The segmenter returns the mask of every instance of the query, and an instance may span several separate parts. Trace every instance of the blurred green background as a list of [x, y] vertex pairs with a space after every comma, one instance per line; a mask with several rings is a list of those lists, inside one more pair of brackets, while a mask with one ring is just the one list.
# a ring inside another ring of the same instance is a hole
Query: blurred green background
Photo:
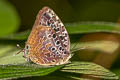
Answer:
[[[120, 57], [120, 29], [120, 0], [0, 0], [0, 50], [1, 48], [0, 57], [0, 64], [8, 64], [13, 63], [17, 61], [20, 63], [24, 62], [24, 59], [19, 57], [19, 56], [16, 58], [12, 56], [15, 51], [12, 50], [16, 49], [17, 52], [18, 50], [15, 46], [18, 42], [23, 48], [24, 46], [25, 41], [26, 41], [29, 34], [29, 31], [26, 30], [31, 30], [33, 25], [36, 18], [36, 16], [40, 9], [41, 9], [45, 6], [47, 6], [54, 10], [54, 11], [59, 17], [65, 25], [69, 33], [71, 40], [71, 45], [73, 48], [75, 43], [76, 44], [80, 43], [79, 47], [86, 47], [90, 46], [90, 47], [84, 50], [79, 51], [71, 60], [76, 61], [88, 61], [96, 63], [103, 66], [104, 67], [109, 69], [114, 72], [119, 76], [120, 76], [120, 61], [119, 63]], [[11, 60], [6, 60], [6, 58]], [[8, 51], [11, 50], [11, 52]]]
[[23, 1], [24, 0], [15, 1], [17, 0], [9, 0], [9, 1], [16, 9], [20, 17], [21, 21], [21, 26], [25, 26], [24, 27], [20, 27], [21, 29], [25, 29], [29, 27], [33, 27], [32, 26], [35, 20], [37, 14], [40, 9], [45, 6], [48, 6], [53, 9], [56, 13], [61, 19], [63, 22], [64, 23], [78, 22], [83, 21], [108, 21], [117, 23], [120, 16], [120, 1], [118, 0], [74, 0], [76, 1], [72, 0], [34, 0], [36, 1], [32, 0], [31, 1], [27, 0]]
[[[120, 15], [120, 1], [118, 0], [74, 0], [76, 1], [72, 0], [34, 0], [36, 1], [30, 0], [32, 1], [27, 0], [23, 1], [24, 0], [15, 1], [17, 0], [1, 0], [0, 5], [1, 3], [0, 12], [1, 12], [0, 16], [2, 21], [0, 21], [1, 22], [0, 24], [2, 25], [1, 28], [5, 28], [6, 26], [10, 26], [9, 28], [13, 29], [11, 27], [18, 26], [16, 27], [18, 31], [22, 31], [27, 29], [33, 26], [36, 16], [40, 9], [44, 7], [44, 6], [48, 6], [53, 9], [56, 13], [61, 19], [63, 22], [64, 23], [69, 23], [85, 21], [98, 21], [113, 22], [117, 23], [119, 21]], [[5, 20], [6, 24], [2, 22]], [[8, 13], [4, 13], [7, 12], [8, 10]], [[20, 28], [17, 28], [18, 27]]]

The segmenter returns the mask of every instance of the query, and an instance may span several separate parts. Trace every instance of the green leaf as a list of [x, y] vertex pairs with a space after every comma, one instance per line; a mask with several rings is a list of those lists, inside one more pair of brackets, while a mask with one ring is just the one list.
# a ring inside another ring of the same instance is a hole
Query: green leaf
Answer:
[[6, 35], [10, 34], [14, 32], [18, 29], [20, 21], [17, 13], [15, 8], [9, 3], [5, 0], [0, 0], [0, 37]]
[[[113, 80], [117, 80], [118, 78], [118, 76], [117, 76], [113, 73], [102, 67], [93, 63], [87, 62], [73, 62], [70, 64], [68, 64], [63, 67], [63, 65], [59, 66], [47, 67], [34, 64], [22, 64], [6, 65], [0, 65], [0, 79], [11, 79], [23, 77], [38, 76], [43, 76], [48, 75], [49, 76], [45, 76], [48, 77], [52, 76], [51, 77], [52, 78], [53, 76], [56, 80], [58, 77], [62, 77], [64, 80], [65, 78], [68, 79], [72, 78], [76, 80], [76, 79], [83, 80], [87, 78], [81, 78], [80, 76], [81, 74], [85, 74], [86, 76], [86, 74], [96, 78], [109, 79]], [[59, 72], [59, 71], [52, 74], [52, 75], [50, 73], [55, 71], [59, 68], [61, 72]], [[76, 75], [77, 72], [77, 77]], [[60, 68], [62, 68], [61, 70]], [[47, 74], [49, 74], [51, 75], [49, 75]], [[60, 80], [59, 78], [58, 80]], [[89, 78], [88, 80], [90, 80]], [[74, 74], [71, 74], [72, 73]]]
[[15, 64], [13, 65], [0, 65], [0, 79], [10, 79], [23, 77], [36, 76], [42, 76], [47, 75], [52, 72], [56, 70], [61, 68], [62, 66], [63, 68], [63, 65], [59, 66], [51, 67], [47, 67], [43, 66], [45, 67], [39, 65], [33, 64]]
[[[59, 69], [64, 66], [63, 65], [59, 66], [52, 67], [46, 68], [41, 67], [43, 66], [32, 64], [28, 64], [22, 56], [23, 55], [22, 53], [15, 56], [14, 56], [17, 51], [18, 51], [15, 47], [14, 45], [0, 45], [1, 52], [0, 53], [0, 79], [10, 79], [23, 77], [36, 76], [43, 76], [55, 71], [55, 70]], [[117, 79], [117, 77], [114, 73], [110, 72], [104, 68], [95, 64], [87, 62], [73, 62], [70, 64], [65, 65], [65, 67], [60, 71], [65, 72], [67, 72], [78, 73], [79, 75], [82, 74], [90, 74], [95, 76], [93, 77], [108, 79]], [[65, 76], [67, 76], [63, 78], [70, 79], [68, 78], [77, 79], [83, 79], [79, 76], [76, 76], [73, 74], [68, 75], [69, 73], [68, 74], [66, 73], [63, 75], [62, 74], [64, 73], [58, 73], [60, 72], [56, 73], [60, 75], [55, 75], [56, 77]]]
[[100, 32], [105, 32], [116, 33], [120, 33], [120, 25], [115, 23], [107, 22], [83, 22], [79, 23], [74, 23], [66, 24], [66, 27], [69, 34], [74, 34], [87, 33]]
[[[80, 74], [91, 75], [93, 77], [99, 78], [106, 79], [116, 80], [119, 79], [118, 76], [115, 76], [117, 75], [104, 68], [103, 67], [93, 63], [89, 62], [72, 62], [71, 64], [65, 65], [65, 67], [60, 70], [63, 72], [67, 72]], [[71, 75], [71, 78], [73, 76], [74, 78], [74, 75]]]
[[18, 51], [18, 49], [14, 46], [16, 45], [4, 44], [0, 44], [0, 51], [1, 49], [0, 54], [0, 65], [3, 64], [18, 64], [25, 63], [26, 62], [24, 58], [22, 57], [23, 55], [23, 53], [21, 53], [17, 55], [15, 55]]

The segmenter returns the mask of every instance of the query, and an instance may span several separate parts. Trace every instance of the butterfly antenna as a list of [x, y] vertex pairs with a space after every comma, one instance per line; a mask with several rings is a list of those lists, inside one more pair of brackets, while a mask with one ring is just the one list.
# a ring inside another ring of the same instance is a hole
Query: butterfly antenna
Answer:
[[22, 49], [19, 44], [15, 45], [18, 46], [16, 47]]
[[15, 54], [18, 54], [22, 52], [25, 52], [25, 49], [21, 48], [19, 44], [15, 45], [18, 47], [16, 48], [22, 49], [20, 51]]

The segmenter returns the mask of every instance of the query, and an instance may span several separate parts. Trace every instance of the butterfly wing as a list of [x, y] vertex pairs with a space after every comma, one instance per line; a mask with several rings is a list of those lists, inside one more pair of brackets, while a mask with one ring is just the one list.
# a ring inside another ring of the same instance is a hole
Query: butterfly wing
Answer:
[[51, 9], [47, 7], [45, 7], [38, 13], [37, 18], [34, 25], [31, 33], [27, 41], [26, 45], [29, 45], [30, 47], [29, 51], [29, 55], [28, 55], [31, 61], [32, 61], [38, 64], [43, 65], [57, 65], [66, 63], [70, 57], [70, 42], [68, 34], [63, 24], [56, 14]]

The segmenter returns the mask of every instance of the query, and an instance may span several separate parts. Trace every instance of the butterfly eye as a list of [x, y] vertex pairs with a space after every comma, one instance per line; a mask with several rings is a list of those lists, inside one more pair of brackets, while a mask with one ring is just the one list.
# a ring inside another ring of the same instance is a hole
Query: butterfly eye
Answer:
[[29, 45], [26, 45], [26, 50], [27, 50], [31, 47]]

